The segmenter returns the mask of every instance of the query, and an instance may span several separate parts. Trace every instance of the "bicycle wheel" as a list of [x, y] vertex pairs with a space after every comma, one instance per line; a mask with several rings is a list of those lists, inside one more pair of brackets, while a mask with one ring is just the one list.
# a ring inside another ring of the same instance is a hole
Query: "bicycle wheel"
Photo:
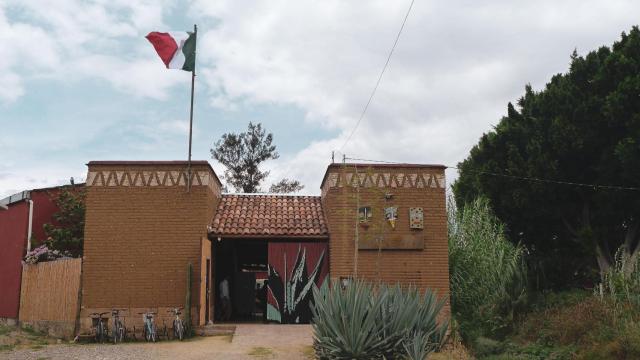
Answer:
[[119, 330], [116, 322], [113, 323], [111, 334], [113, 343], [116, 344], [119, 339], [118, 338], [118, 330]]
[[121, 323], [118, 323], [118, 331], [116, 335], [118, 337], [118, 341], [121, 342], [125, 341], [124, 340], [124, 325], [123, 327]]
[[99, 333], [100, 333], [99, 340], [100, 343], [104, 343], [106, 338], [107, 333], [106, 335], [107, 330], [105, 325], [101, 320], [99, 323], [100, 330]]
[[151, 331], [152, 341], [155, 342], [157, 341], [157, 334], [155, 325], [152, 322], [151, 327]]
[[144, 327], [144, 335], [145, 339], [147, 342], [151, 341], [151, 337], [150, 324], [146, 323]]
[[101, 328], [98, 322], [94, 328], [94, 333], [95, 331], [94, 338], [95, 342], [98, 343], [100, 342], [100, 334]]
[[182, 321], [178, 320], [175, 320], [174, 323], [175, 334], [177, 338], [181, 341], [184, 339], [184, 330], [183, 326]]

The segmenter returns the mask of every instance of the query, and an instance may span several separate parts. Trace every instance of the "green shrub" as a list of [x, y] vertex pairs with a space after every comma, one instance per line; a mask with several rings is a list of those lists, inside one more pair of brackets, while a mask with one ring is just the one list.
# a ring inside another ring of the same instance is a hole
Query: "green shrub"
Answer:
[[504, 347], [502, 343], [498, 341], [480, 336], [475, 339], [473, 343], [473, 347], [475, 354], [479, 357], [491, 355], [499, 354], [503, 351]]
[[337, 283], [330, 286], [326, 281], [321, 288], [314, 288], [313, 320], [314, 338], [314, 348], [318, 359], [367, 359], [398, 358], [421, 359], [441, 346], [447, 329], [447, 322], [438, 323], [436, 319], [444, 304], [444, 300], [438, 300], [434, 292], [427, 290], [423, 296], [415, 288], [403, 289], [399, 286], [391, 287], [383, 285], [376, 286], [362, 281], [356, 281], [342, 289]]
[[49, 249], [58, 251], [68, 253], [73, 257], [78, 257], [82, 256], [83, 248], [84, 230], [86, 189], [73, 187], [64, 187], [61, 192], [53, 197], [55, 203], [59, 210], [53, 215], [54, 223], [48, 223], [43, 225], [46, 237], [44, 243]]
[[516, 315], [524, 311], [527, 305], [526, 288], [526, 270], [523, 260], [524, 249], [509, 242], [504, 234], [504, 225], [493, 215], [487, 200], [481, 197], [458, 211], [453, 201], [449, 201], [448, 217], [449, 221], [449, 256], [451, 299], [452, 310], [460, 324], [460, 332], [464, 339], [469, 342], [479, 336], [496, 336], [501, 337], [511, 330]]
[[606, 296], [613, 300], [616, 305], [625, 304], [630, 304], [637, 307], [640, 306], [640, 256], [631, 256], [625, 251], [623, 245], [616, 253], [615, 262], [608, 271], [603, 274], [603, 281], [598, 289], [601, 296]]

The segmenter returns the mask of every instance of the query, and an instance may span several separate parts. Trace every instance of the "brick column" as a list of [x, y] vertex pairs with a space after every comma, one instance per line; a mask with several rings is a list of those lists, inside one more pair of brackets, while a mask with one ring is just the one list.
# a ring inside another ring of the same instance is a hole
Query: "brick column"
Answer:
[[161, 317], [166, 317], [169, 328], [171, 323], [167, 309], [171, 307], [183, 307], [185, 302], [187, 263], [193, 263], [192, 284], [192, 323], [197, 324], [200, 294], [200, 280], [201, 244], [202, 238], [207, 236], [207, 226], [211, 221], [220, 198], [221, 184], [210, 165], [205, 161], [192, 161], [192, 190], [187, 193], [187, 163], [183, 161], [152, 162], [95, 161], [88, 164], [85, 231], [82, 286], [81, 329], [86, 330], [91, 324], [88, 314], [92, 312], [107, 311], [114, 307], [130, 309], [125, 313], [127, 327], [142, 323], [142, 317], [136, 313], [151, 309], [158, 310], [158, 325], [162, 326]]

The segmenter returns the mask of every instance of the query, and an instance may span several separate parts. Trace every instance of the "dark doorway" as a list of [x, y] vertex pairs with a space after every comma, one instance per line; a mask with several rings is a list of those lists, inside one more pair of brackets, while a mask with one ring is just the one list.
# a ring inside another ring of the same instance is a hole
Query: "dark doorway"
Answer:
[[[216, 322], [263, 322], [266, 315], [266, 293], [263, 289], [268, 278], [267, 265], [268, 261], [268, 244], [266, 240], [224, 239], [213, 241], [214, 267], [214, 281], [216, 298], [215, 315]], [[228, 320], [224, 316], [225, 308], [222, 304], [221, 283], [227, 279], [228, 292], [230, 296], [230, 316]]]

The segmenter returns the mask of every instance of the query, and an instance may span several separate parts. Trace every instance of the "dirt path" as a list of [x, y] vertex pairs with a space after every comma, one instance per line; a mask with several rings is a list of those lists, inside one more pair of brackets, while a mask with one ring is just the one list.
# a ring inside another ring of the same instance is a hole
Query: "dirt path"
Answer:
[[288, 360], [307, 359], [311, 358], [312, 332], [311, 325], [246, 325], [237, 325], [236, 334], [232, 337], [198, 337], [184, 342], [166, 341], [153, 344], [145, 343], [128, 343], [116, 346], [108, 344], [100, 345], [96, 344], [74, 345], [50, 345], [37, 349], [24, 349], [0, 352], [0, 359], [22, 359], [26, 360], [51, 359], [69, 360], [74, 359], [89, 359], [93, 360], [112, 359], [164, 359], [171, 360], [186, 359], [190, 360], [205, 359], [237, 360], [244, 359], [281, 359]]

